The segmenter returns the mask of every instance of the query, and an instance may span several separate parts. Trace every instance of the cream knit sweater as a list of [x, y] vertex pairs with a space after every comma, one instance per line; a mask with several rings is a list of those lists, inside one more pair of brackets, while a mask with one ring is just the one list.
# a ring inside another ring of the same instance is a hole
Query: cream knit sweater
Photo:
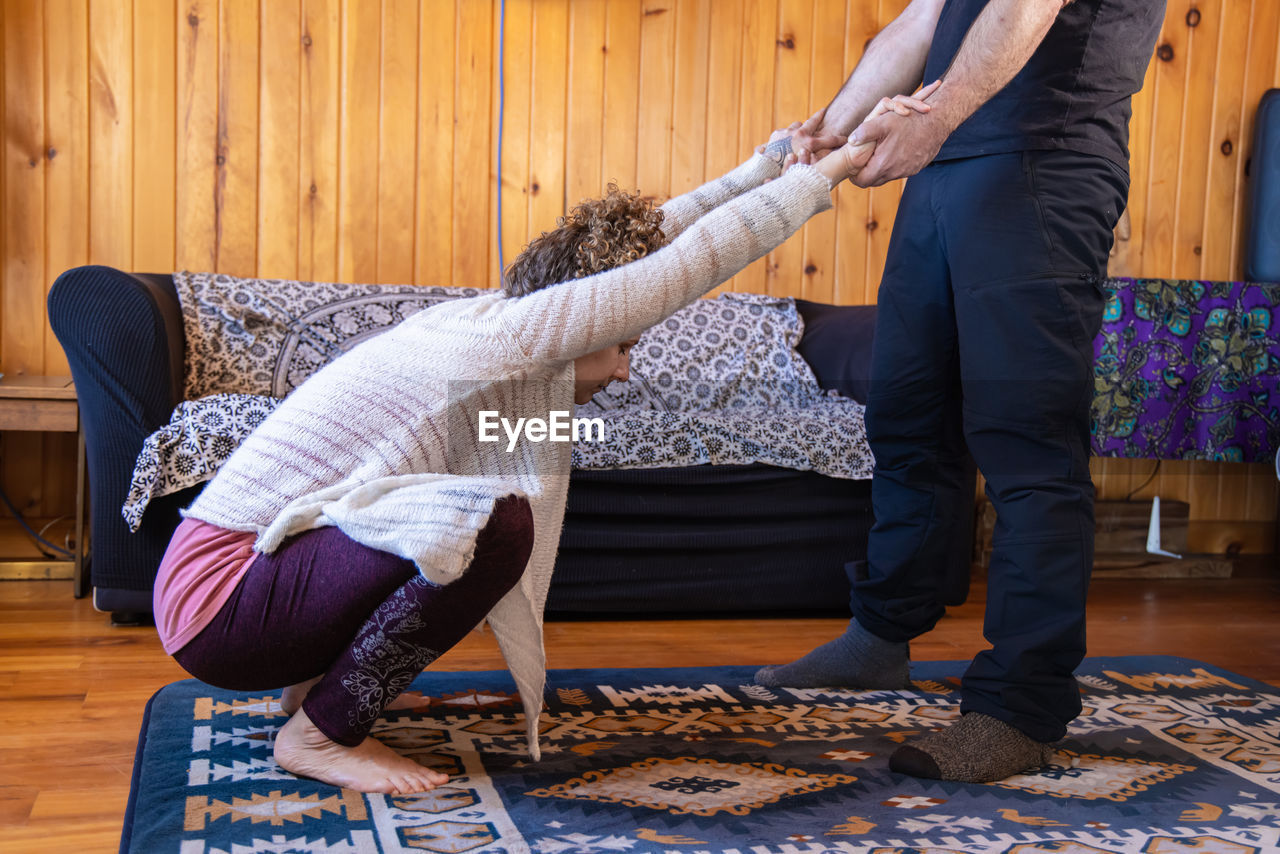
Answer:
[[535, 544], [523, 579], [487, 615], [524, 703], [531, 755], [538, 759], [537, 733], [545, 679], [542, 614], [560, 534], [570, 470], [570, 443], [520, 440], [509, 453], [505, 433], [497, 443], [479, 442], [479, 411], [492, 410], [514, 423], [519, 417], [549, 419], [551, 411], [573, 411], [574, 358], [634, 337], [701, 296], [780, 244], [813, 215], [832, 206], [828, 179], [809, 166], [796, 166], [776, 180], [778, 165], [757, 154], [728, 174], [663, 205], [666, 246], [635, 263], [516, 298], [493, 294], [441, 303], [358, 345], [302, 383], [239, 447], [184, 515], [225, 528], [257, 532], [256, 550], [270, 553], [293, 533], [334, 524], [353, 540], [413, 560], [429, 581], [446, 584], [464, 572], [495, 499], [512, 493], [526, 496], [532, 506]]

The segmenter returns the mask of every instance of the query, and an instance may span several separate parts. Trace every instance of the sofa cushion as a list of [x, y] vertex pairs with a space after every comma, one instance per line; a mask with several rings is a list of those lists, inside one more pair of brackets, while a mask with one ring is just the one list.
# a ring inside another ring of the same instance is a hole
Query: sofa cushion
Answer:
[[796, 349], [811, 368], [822, 388], [838, 391], [841, 395], [866, 404], [870, 380], [871, 357], [877, 306], [839, 306], [796, 299], [796, 307], [804, 323], [804, 334]]

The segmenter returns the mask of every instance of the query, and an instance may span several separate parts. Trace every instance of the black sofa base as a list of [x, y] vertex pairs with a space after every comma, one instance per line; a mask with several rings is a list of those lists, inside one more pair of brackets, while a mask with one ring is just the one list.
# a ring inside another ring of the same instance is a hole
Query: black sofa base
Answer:
[[849, 590], [844, 563], [864, 555], [871, 522], [870, 481], [839, 480], [808, 471], [797, 471], [762, 465], [575, 472], [571, 478], [564, 527], [547, 609], [551, 613], [704, 613], [750, 611], [835, 610], [847, 608]]

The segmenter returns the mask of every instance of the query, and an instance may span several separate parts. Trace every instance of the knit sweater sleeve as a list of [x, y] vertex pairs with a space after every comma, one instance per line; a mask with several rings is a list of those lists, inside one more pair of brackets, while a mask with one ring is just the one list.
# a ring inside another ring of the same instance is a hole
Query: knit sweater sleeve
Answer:
[[776, 161], [759, 155], [754, 155], [746, 161], [719, 178], [708, 182], [689, 192], [673, 198], [661, 206], [664, 215], [662, 229], [667, 242], [672, 241], [700, 218], [729, 200], [737, 197], [771, 179], [778, 177], [780, 168]]
[[554, 285], [528, 295], [503, 301], [498, 317], [527, 360], [536, 361], [567, 361], [638, 335], [723, 282], [782, 243], [812, 216], [833, 206], [829, 180], [811, 166], [793, 166], [785, 175], [730, 200], [702, 216], [665, 247], [635, 262], [594, 275]]

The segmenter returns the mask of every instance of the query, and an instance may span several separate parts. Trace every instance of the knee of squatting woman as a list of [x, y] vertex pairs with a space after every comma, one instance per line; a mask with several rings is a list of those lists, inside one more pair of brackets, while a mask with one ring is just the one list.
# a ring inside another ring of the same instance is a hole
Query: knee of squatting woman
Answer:
[[870, 146], [844, 146], [816, 165], [790, 168], [785, 130], [740, 167], [658, 208], [613, 188], [605, 199], [583, 204], [526, 249], [507, 271], [503, 292], [440, 303], [350, 350], [303, 383], [248, 437], [184, 514], [158, 573], [153, 602], [163, 647], [192, 675], [215, 686], [238, 690], [283, 689], [282, 707], [292, 715], [275, 737], [274, 757], [292, 773], [365, 792], [422, 792], [447, 780], [368, 736], [376, 719], [421, 670], [487, 618], [523, 698], [532, 755], [538, 757], [536, 734], [545, 679], [541, 616], [565, 508], [570, 446], [561, 442], [482, 442], [477, 413], [540, 418], [582, 402], [628, 370], [628, 351], [640, 334], [776, 247], [813, 215], [830, 207], [834, 185], [856, 173], [871, 155]]

